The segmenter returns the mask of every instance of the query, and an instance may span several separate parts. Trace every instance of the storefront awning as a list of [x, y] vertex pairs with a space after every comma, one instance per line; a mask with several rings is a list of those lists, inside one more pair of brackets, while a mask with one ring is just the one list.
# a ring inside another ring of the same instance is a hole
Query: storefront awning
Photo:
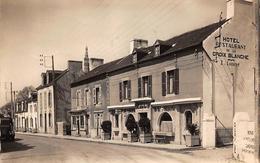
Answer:
[[133, 102], [150, 102], [154, 100], [150, 97], [142, 97], [144, 98], [138, 98], [130, 100]]
[[75, 114], [86, 113], [89, 111], [86, 109], [80, 109], [76, 110], [72, 110], [68, 112], [71, 114]]
[[151, 104], [152, 106], [156, 106], [169, 105], [184, 104], [197, 103], [201, 103], [202, 101], [201, 97], [197, 97], [193, 98], [188, 98], [178, 99], [165, 101], [153, 102]]
[[108, 110], [120, 109], [129, 108], [135, 108], [135, 104], [128, 104], [124, 105], [115, 105], [106, 107], [108, 108]]

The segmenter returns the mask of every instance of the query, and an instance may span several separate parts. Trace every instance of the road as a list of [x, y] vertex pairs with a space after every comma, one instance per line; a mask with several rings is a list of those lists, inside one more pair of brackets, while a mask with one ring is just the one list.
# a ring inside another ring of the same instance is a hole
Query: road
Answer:
[[166, 163], [170, 162], [172, 163], [199, 162], [197, 163], [206, 162], [230, 162], [232, 148], [224, 148], [216, 150], [206, 150], [179, 152], [173, 152], [162, 150], [158, 150], [143, 148], [124, 146], [108, 144], [95, 143], [82, 141], [60, 139], [23, 135], [17, 134], [15, 142], [4, 143], [4, 150], [6, 151], [0, 154], [0, 163], [24, 163], [22, 162], [31, 163], [43, 162], [62, 163], [69, 163], [73, 162], [80, 163], [123, 163], [133, 162], [136, 163], [142, 162], [156, 163], [161, 162]]

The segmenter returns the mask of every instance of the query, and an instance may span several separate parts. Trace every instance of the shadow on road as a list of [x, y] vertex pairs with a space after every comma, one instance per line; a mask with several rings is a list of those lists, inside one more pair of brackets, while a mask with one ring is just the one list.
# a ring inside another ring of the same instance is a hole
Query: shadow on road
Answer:
[[33, 147], [35, 146], [31, 146], [27, 144], [24, 144], [17, 141], [21, 141], [23, 139], [15, 139], [15, 141], [11, 142], [12, 141], [8, 142], [2, 142], [2, 153], [12, 152], [19, 151], [23, 151], [27, 150], [35, 148]]

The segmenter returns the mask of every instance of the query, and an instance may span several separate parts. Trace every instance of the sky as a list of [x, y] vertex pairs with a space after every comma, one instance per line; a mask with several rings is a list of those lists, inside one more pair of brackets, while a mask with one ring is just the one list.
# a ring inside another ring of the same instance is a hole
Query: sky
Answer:
[[205, 26], [218, 21], [221, 10], [225, 16], [226, 8], [226, 0], [137, 0], [51, 0], [0, 0], [0, 106], [7, 102], [10, 98], [10, 81], [13, 85], [13, 90], [21, 90], [23, 87], [31, 85], [35, 87], [39, 86], [41, 78], [40, 74], [47, 70], [40, 65], [40, 53], [47, 56], [54, 55], [55, 69], [61, 70], [66, 69], [68, 60], [83, 60], [86, 45], [88, 47], [90, 57], [102, 58], [107, 62], [128, 55], [129, 51], [129, 42], [135, 38], [139, 38], [148, 40], [148, 45], [152, 45], [156, 39], [164, 40], [188, 31]]

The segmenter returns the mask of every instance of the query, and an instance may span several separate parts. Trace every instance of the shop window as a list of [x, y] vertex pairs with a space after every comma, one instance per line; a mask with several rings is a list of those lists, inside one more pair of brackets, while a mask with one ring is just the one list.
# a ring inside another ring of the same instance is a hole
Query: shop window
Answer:
[[188, 126], [192, 124], [192, 115], [191, 111], [186, 111], [185, 113], [186, 125], [186, 129], [187, 127]]
[[76, 123], [76, 117], [74, 116], [72, 116], [72, 124], [74, 128], [77, 124]]
[[49, 122], [49, 127], [53, 126], [52, 125], [52, 116], [50, 112], [48, 116]]
[[115, 114], [115, 127], [118, 128], [119, 126], [119, 115], [117, 114]]
[[80, 116], [80, 128], [84, 128], [84, 116]]
[[43, 121], [43, 117], [41, 113], [40, 116], [40, 127], [43, 127], [42, 123]]
[[166, 113], [166, 112], [162, 114], [160, 121], [160, 131], [163, 132], [173, 132], [173, 125], [171, 115], [170, 117], [169, 113]]

